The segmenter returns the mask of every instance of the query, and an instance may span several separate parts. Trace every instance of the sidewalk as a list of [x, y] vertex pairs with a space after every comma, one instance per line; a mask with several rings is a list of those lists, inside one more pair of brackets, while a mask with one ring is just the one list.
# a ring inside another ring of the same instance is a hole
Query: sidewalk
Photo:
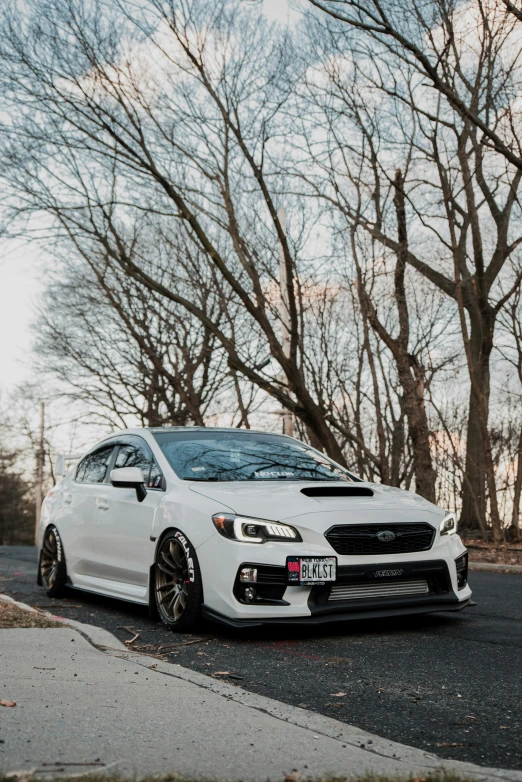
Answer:
[[172, 772], [194, 778], [233, 780], [283, 780], [286, 774], [297, 772], [305, 777], [358, 776], [368, 772], [406, 776], [443, 767], [480, 779], [522, 780], [522, 772], [485, 769], [469, 764], [440, 760], [436, 756], [371, 735], [344, 723], [247, 692], [242, 689], [175, 665], [132, 653], [103, 629], [73, 623], [75, 628], [0, 629], [0, 698], [15, 701], [16, 707], [1, 709], [0, 771], [36, 771], [38, 775], [68, 775], [108, 770], [131, 777]]

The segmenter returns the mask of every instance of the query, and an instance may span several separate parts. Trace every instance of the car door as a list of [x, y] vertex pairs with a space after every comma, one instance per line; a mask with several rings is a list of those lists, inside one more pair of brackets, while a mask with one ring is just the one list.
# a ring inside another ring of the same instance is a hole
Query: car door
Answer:
[[85, 578], [91, 578], [99, 575], [98, 562], [97, 529], [98, 502], [101, 488], [107, 479], [115, 444], [111, 443], [99, 446], [81, 460], [77, 468], [73, 479], [65, 490], [62, 502], [67, 519], [67, 523], [59, 526], [65, 550], [69, 575], [74, 583], [81, 585]]
[[144, 596], [148, 585], [150, 562], [150, 538], [156, 509], [163, 495], [163, 477], [148, 444], [139, 436], [129, 435], [118, 439], [118, 449], [111, 469], [123, 467], [139, 467], [142, 471], [148, 493], [142, 503], [138, 502], [135, 489], [127, 488], [115, 488], [109, 484], [103, 487], [98, 508], [97, 525], [98, 538], [97, 543], [101, 577], [111, 581], [129, 585], [127, 590], [114, 586], [114, 592], [127, 593], [129, 597], [138, 598]]

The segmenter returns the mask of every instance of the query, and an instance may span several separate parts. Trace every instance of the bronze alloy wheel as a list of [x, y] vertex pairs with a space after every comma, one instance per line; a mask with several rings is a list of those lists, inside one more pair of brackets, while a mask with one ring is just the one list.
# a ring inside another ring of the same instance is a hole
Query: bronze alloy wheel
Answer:
[[57, 530], [53, 525], [46, 530], [43, 540], [39, 565], [41, 581], [47, 592], [50, 597], [57, 597], [61, 595], [65, 586], [66, 576], [65, 558], [62, 543]]
[[178, 531], [169, 534], [161, 543], [157, 551], [155, 567], [155, 589], [156, 603], [162, 622], [174, 630], [187, 630], [193, 626], [199, 617], [202, 595], [201, 579], [195, 552], [186, 537]]

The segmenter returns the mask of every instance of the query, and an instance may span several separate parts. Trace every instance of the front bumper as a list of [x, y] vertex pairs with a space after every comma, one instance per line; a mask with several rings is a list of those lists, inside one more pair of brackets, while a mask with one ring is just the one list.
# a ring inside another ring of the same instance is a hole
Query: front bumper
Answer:
[[[205, 600], [203, 612], [207, 618], [237, 627], [255, 626], [268, 623], [313, 624], [444, 611], [458, 611], [470, 604], [471, 592], [469, 585], [460, 583], [455, 562], [467, 552], [457, 535], [436, 541], [430, 551], [390, 556], [352, 557], [338, 556], [337, 584], [375, 583], [375, 570], [387, 567], [401, 572], [401, 578], [426, 579], [430, 589], [424, 594], [376, 597], [370, 599], [330, 600], [330, 586], [286, 586], [286, 557], [295, 553], [286, 543], [276, 543], [257, 546], [231, 542], [216, 534], [197, 549], [202, 572]], [[247, 604], [237, 590], [239, 569], [247, 565], [262, 568], [271, 572], [279, 571], [278, 579], [279, 591], [266, 592], [266, 597], [273, 599]], [[306, 551], [298, 551], [301, 556], [321, 556], [333, 554], [331, 547], [306, 545]]]
[[[443, 560], [427, 560], [415, 562], [394, 563], [394, 571], [400, 574], [401, 583], [413, 583], [420, 579], [427, 584], [429, 592], [421, 595], [411, 595], [376, 597], [371, 596], [366, 599], [331, 600], [332, 583], [310, 588], [307, 602], [309, 616], [276, 616], [260, 618], [233, 618], [220, 613], [207, 606], [203, 606], [203, 614], [207, 619], [234, 627], [250, 627], [268, 624], [315, 624], [401, 616], [444, 611], [458, 611], [471, 604], [471, 594], [462, 600], [452, 591], [452, 581], [447, 563]], [[341, 566], [338, 570], [335, 587], [363, 587], [375, 584], [375, 565], [366, 564], [355, 566]], [[281, 590], [280, 598], [297, 587], [282, 586], [285, 568], [265, 567], [259, 566], [259, 573], [264, 575], [263, 583], [255, 583], [261, 596], [265, 589], [275, 589], [277, 584]], [[392, 577], [379, 580], [379, 587], [394, 586], [399, 578]], [[255, 605], [249, 604], [249, 608], [269, 605], [272, 600], [266, 599]], [[273, 605], [291, 606], [290, 602], [281, 599], [273, 601]], [[235, 596], [239, 596], [236, 581]]]

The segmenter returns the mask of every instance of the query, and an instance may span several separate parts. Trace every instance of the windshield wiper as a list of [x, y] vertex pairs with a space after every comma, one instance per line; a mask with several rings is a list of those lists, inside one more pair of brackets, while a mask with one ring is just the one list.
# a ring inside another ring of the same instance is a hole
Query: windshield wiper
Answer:
[[189, 477], [185, 477], [182, 479], [186, 481], [207, 482], [218, 482], [222, 479], [220, 479], [216, 477], [203, 478]]

